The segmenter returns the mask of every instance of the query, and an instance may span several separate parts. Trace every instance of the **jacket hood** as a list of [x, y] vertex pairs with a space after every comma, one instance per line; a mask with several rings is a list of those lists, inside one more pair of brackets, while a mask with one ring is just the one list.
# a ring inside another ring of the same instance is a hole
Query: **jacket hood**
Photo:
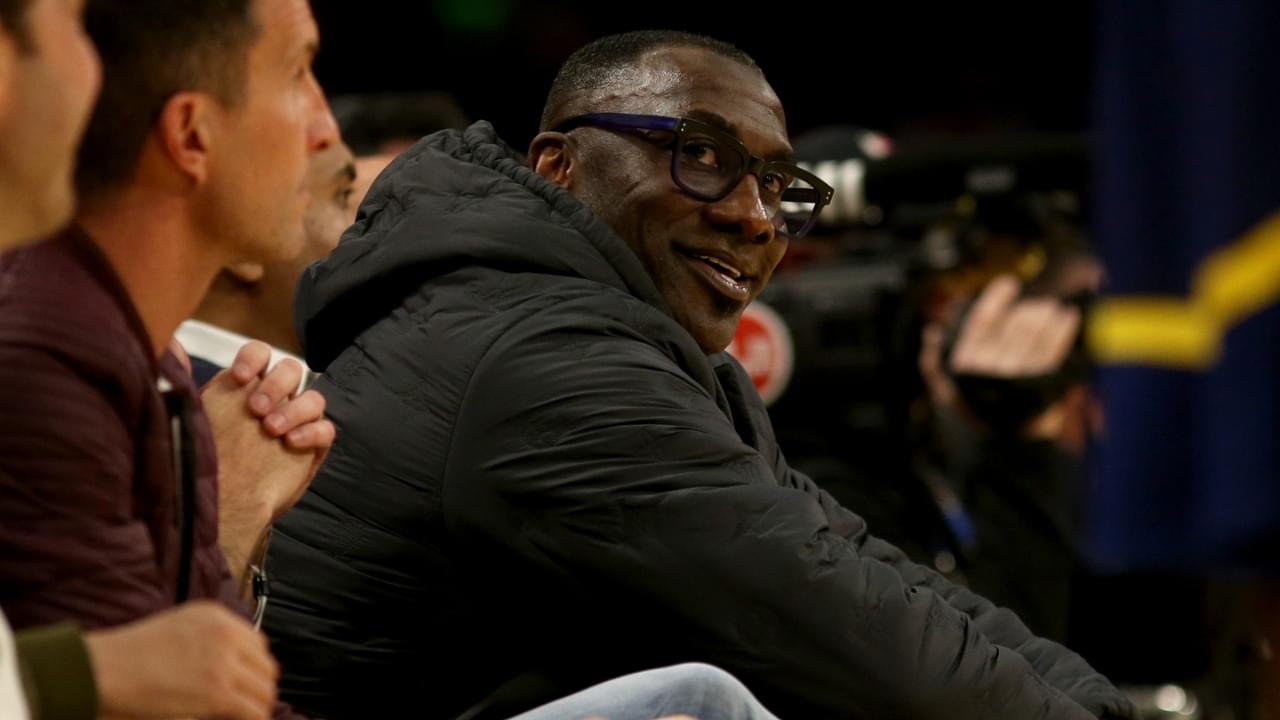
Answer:
[[662, 297], [634, 253], [621, 238], [570, 193], [537, 175], [497, 136], [490, 123], [480, 121], [463, 131], [450, 130], [428, 135], [394, 160], [375, 182], [360, 207], [356, 222], [346, 231], [333, 254], [307, 268], [300, 281], [295, 302], [295, 325], [309, 365], [320, 372], [364, 330], [376, 323], [430, 278], [467, 265], [488, 265], [519, 272], [536, 272], [582, 277], [620, 289], [670, 314]]

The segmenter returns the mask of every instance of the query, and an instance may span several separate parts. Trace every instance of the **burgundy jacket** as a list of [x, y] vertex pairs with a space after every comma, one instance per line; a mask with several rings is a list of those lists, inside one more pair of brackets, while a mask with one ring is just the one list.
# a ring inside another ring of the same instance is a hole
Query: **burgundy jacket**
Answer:
[[235, 586], [217, 544], [216, 461], [212, 436], [192, 380], [171, 353], [156, 361], [145, 329], [124, 288], [107, 261], [82, 232], [73, 229], [52, 240], [0, 256], [0, 604], [15, 628], [71, 620], [86, 628], [111, 626], [140, 618], [186, 598], [220, 598], [237, 607]]

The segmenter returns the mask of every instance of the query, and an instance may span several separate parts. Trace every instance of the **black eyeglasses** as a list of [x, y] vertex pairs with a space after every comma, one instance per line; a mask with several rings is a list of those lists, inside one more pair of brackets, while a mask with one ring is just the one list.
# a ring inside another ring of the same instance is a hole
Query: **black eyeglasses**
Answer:
[[560, 133], [586, 126], [632, 133], [672, 150], [670, 171], [674, 184], [690, 195], [704, 201], [715, 202], [729, 195], [746, 174], [758, 177], [761, 203], [769, 210], [777, 231], [793, 238], [801, 237], [811, 229], [821, 211], [832, 199], [833, 189], [815, 175], [789, 162], [767, 160], [750, 154], [741, 140], [729, 133], [708, 123], [689, 118], [616, 113], [593, 113], [572, 117], [553, 129]]

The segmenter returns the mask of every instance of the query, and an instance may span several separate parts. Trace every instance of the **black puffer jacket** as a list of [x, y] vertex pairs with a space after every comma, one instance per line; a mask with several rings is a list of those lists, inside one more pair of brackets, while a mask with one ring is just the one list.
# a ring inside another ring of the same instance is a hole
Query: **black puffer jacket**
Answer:
[[395, 161], [377, 182], [335, 254], [309, 270], [299, 290], [297, 318], [310, 364], [326, 373], [318, 385], [340, 430], [336, 446], [303, 502], [279, 524], [271, 552], [274, 596], [267, 624], [285, 673], [284, 693], [298, 708], [338, 718], [399, 712], [418, 717], [453, 717], [509, 683], [488, 715], [499, 715], [623, 672], [686, 660], [708, 661], [735, 673], [780, 715], [793, 718], [1087, 718], [1104, 710], [1128, 714], [1121, 695], [1073, 652], [1031, 635], [1015, 616], [909, 562], [783, 460], [763, 407], [739, 367], [725, 356], [707, 357], [671, 316], [635, 254], [576, 199], [528, 171], [483, 122], [465, 131], [431, 135]]

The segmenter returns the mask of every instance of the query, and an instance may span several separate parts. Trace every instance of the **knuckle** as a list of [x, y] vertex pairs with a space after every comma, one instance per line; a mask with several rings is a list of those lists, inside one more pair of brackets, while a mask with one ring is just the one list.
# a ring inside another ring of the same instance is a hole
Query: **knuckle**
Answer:
[[332, 443], [335, 437], [335, 431], [332, 425], [327, 421], [322, 421], [315, 422], [315, 427], [312, 438], [315, 449], [327, 449], [328, 445]]
[[259, 341], [250, 341], [241, 349], [240, 354], [241, 358], [251, 362], [259, 363], [269, 356], [270, 352], [269, 348], [263, 343]]
[[204, 674], [205, 676], [203, 685], [208, 688], [213, 698], [222, 698], [229, 695], [233, 683], [231, 670], [227, 662], [219, 655], [216, 662], [211, 663], [207, 668]]
[[302, 371], [300, 363], [291, 358], [285, 358], [280, 360], [277, 366], [282, 372], [296, 376], [300, 376]]

